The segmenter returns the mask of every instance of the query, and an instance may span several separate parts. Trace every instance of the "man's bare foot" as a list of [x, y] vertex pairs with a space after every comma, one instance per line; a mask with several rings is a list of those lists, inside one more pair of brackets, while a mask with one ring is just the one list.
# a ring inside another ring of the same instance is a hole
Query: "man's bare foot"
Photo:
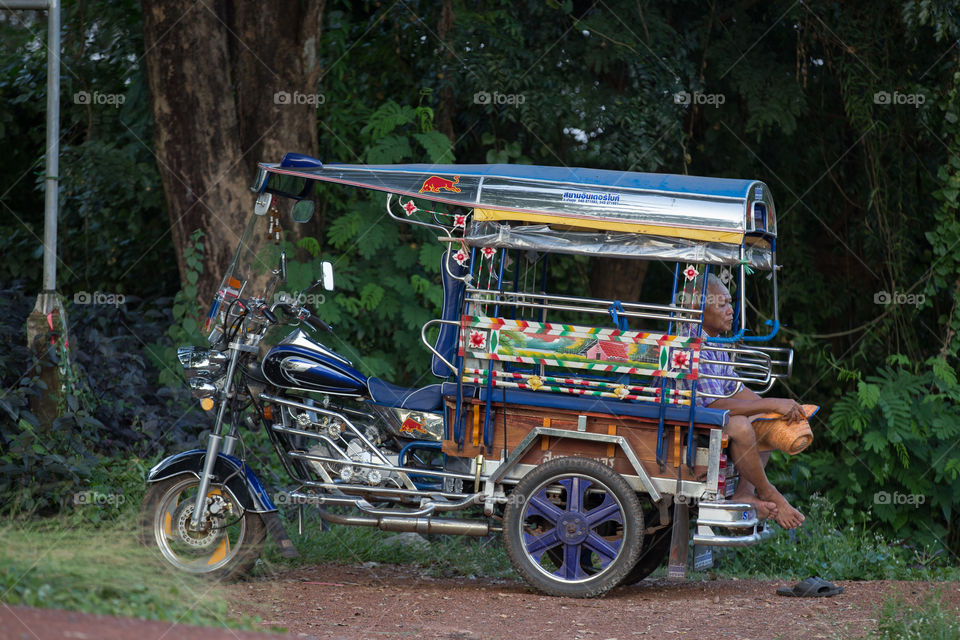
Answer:
[[790, 505], [788, 501], [770, 484], [770, 491], [763, 494], [758, 490], [761, 499], [773, 502], [777, 508], [774, 518], [780, 525], [786, 529], [794, 529], [800, 526], [805, 519], [804, 515], [796, 509]]
[[756, 509], [758, 520], [764, 520], [776, 517], [778, 510], [776, 503], [762, 500], [754, 495], [735, 495], [731, 496], [731, 501], [736, 502], [748, 503], [754, 505]]

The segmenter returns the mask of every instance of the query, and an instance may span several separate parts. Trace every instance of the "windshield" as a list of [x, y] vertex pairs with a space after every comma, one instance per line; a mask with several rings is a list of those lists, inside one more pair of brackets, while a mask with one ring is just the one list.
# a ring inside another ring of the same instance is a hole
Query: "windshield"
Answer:
[[288, 256], [292, 255], [292, 244], [284, 239], [279, 214], [272, 206], [265, 215], [251, 215], [229, 266], [213, 299], [204, 329], [211, 344], [217, 343], [228, 318], [232, 320], [241, 313], [235, 301], [239, 298], [251, 302], [262, 302], [269, 306], [273, 303], [277, 287], [281, 280], [280, 271], [280, 257], [282, 251]]

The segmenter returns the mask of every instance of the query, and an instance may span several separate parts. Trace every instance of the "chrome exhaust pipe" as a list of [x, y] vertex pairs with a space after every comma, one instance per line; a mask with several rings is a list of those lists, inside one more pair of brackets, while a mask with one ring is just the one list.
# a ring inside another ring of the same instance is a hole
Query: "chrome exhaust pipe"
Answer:
[[321, 508], [319, 511], [322, 519], [329, 523], [353, 526], [364, 526], [375, 527], [385, 531], [398, 532], [414, 532], [425, 535], [430, 534], [466, 535], [482, 537], [499, 530], [494, 528], [487, 522], [462, 519], [428, 517], [348, 515], [335, 514]]

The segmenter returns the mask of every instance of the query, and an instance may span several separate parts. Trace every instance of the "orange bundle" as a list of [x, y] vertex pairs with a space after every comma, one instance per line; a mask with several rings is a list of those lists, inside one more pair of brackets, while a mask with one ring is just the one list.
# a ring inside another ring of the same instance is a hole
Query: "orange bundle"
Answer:
[[820, 408], [816, 405], [800, 405], [807, 419], [788, 424], [781, 414], [773, 413], [764, 414], [754, 418], [752, 423], [756, 434], [759, 450], [780, 450], [792, 455], [799, 453], [805, 449], [812, 443], [813, 434], [808, 421]]

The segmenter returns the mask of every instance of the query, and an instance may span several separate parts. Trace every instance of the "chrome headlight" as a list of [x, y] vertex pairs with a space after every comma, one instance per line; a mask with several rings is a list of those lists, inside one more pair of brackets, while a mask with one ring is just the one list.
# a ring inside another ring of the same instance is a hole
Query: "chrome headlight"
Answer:
[[219, 389], [218, 383], [222, 384], [221, 379], [225, 373], [229, 357], [225, 353], [213, 350], [196, 347], [179, 347], [178, 352], [178, 359], [183, 367], [193, 396], [200, 399], [213, 397]]
[[229, 357], [226, 353], [197, 347], [179, 347], [178, 352], [178, 358], [188, 378], [201, 377], [212, 379], [221, 376], [225, 373]]

